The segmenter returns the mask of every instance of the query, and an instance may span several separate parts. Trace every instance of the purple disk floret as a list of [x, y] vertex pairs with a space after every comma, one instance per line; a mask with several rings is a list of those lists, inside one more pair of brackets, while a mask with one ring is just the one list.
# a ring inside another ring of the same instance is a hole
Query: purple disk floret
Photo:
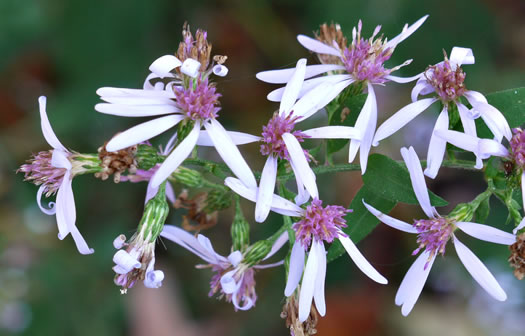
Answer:
[[341, 229], [347, 227], [344, 217], [347, 213], [353, 211], [340, 206], [334, 205], [322, 206], [322, 201], [318, 199], [314, 199], [307, 207], [301, 220], [295, 223], [293, 227], [296, 233], [296, 240], [301, 242], [303, 247], [307, 249], [312, 241], [312, 237], [319, 241], [324, 241], [331, 243], [335, 238], [339, 237], [342, 233]]
[[464, 82], [466, 75], [458, 65], [454, 71], [449, 61], [445, 54], [445, 60], [437, 65], [429, 67], [425, 73], [425, 76], [430, 84], [432, 85], [435, 91], [444, 103], [457, 100], [460, 97], [464, 95], [466, 89]]
[[441, 217], [436, 218], [416, 220], [413, 225], [418, 232], [417, 242], [420, 246], [411, 254], [415, 255], [418, 254], [421, 249], [425, 248], [425, 251], [430, 252], [429, 260], [437, 253], [444, 255], [447, 242], [450, 238], [455, 228], [453, 224], [448, 219]]
[[[288, 151], [282, 137], [283, 133], [290, 133], [295, 136], [299, 142], [303, 142], [305, 137], [306, 138], [310, 137], [299, 130], [293, 131], [296, 122], [299, 117], [297, 116], [293, 116], [293, 111], [285, 117], [275, 113], [266, 126], [263, 126], [262, 139], [263, 143], [260, 150], [263, 155], [276, 154], [279, 158], [288, 160], [290, 159]], [[307, 150], [304, 150], [307, 160], [310, 160]]]
[[220, 109], [218, 100], [221, 96], [216, 90], [215, 86], [208, 83], [208, 79], [200, 80], [198, 78], [196, 84], [192, 78], [188, 88], [181, 87], [174, 90], [177, 102], [184, 114], [189, 118], [193, 120], [203, 120], [211, 118], [216, 118], [217, 114]]
[[23, 172], [25, 181], [29, 181], [37, 185], [44, 185], [45, 189], [45, 196], [48, 197], [56, 193], [61, 185], [66, 171], [66, 168], [57, 168], [51, 165], [53, 150], [48, 151], [44, 151], [32, 155], [34, 156], [18, 169], [18, 172]]
[[220, 281], [223, 275], [229, 270], [217, 264], [211, 266], [214, 273], [210, 281], [210, 290], [207, 296], [211, 297], [220, 291], [219, 299], [223, 297], [228, 302], [232, 302], [232, 296], [235, 294], [237, 303], [240, 305], [248, 299], [251, 299], [254, 306], [257, 299], [255, 288], [256, 283], [254, 277], [255, 272], [253, 268], [248, 268], [243, 271], [236, 274], [235, 279], [238, 283], [239, 279], [241, 282], [237, 291], [232, 294], [226, 294], [222, 289]]
[[516, 128], [512, 130], [514, 134], [510, 142], [511, 151], [511, 155], [513, 158], [517, 166], [518, 166], [522, 169], [525, 169], [525, 132], [520, 128]]

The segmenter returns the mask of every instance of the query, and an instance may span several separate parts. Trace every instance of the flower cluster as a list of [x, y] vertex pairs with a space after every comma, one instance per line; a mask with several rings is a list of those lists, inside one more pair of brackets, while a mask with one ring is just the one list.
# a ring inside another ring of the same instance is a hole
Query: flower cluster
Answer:
[[[513, 135], [505, 118], [481, 93], [466, 89], [463, 65], [475, 64], [472, 49], [455, 47], [443, 61], [408, 79], [391, 75], [411, 60], [389, 69], [386, 64], [399, 44], [416, 31], [427, 20], [424, 16], [390, 40], [380, 34], [380, 25], [369, 38], [362, 37], [362, 21], [353, 29], [350, 44], [338, 24], [323, 25], [314, 38], [298, 35], [298, 42], [316, 55], [321, 64], [308, 65], [305, 58], [299, 59], [294, 68], [259, 72], [256, 78], [269, 83], [286, 85], [269, 93], [268, 100], [280, 103], [278, 110], [271, 115], [260, 136], [225, 130], [219, 121], [220, 95], [214, 76], [227, 76], [226, 56], [212, 55], [207, 31], [197, 30], [194, 37], [186, 23], [183, 28], [182, 40], [175, 54], [162, 56], [153, 62], [141, 89], [102, 87], [96, 92], [104, 102], [95, 106], [96, 111], [121, 117], [154, 117], [114, 136], [95, 154], [82, 154], [67, 150], [52, 131], [46, 112], [46, 97], [39, 98], [42, 133], [52, 149], [37, 153], [19, 169], [28, 181], [38, 185], [37, 202], [43, 213], [56, 216], [60, 240], [71, 233], [81, 254], [94, 253], [77, 230], [72, 178], [89, 172], [104, 180], [114, 174], [114, 182], [147, 182], [144, 211], [136, 232], [128, 242], [122, 234], [113, 241], [117, 251], [113, 258], [116, 284], [125, 292], [141, 281], [148, 288], [160, 288], [165, 274], [155, 268], [155, 245], [160, 236], [199, 256], [206, 263], [196, 267], [212, 269], [209, 296], [215, 295], [233, 304], [235, 310], [248, 310], [256, 305], [256, 270], [284, 265], [287, 273], [284, 294], [287, 298], [283, 314], [292, 333], [314, 334], [317, 317], [326, 315], [324, 286], [327, 269], [327, 248], [336, 241], [365, 275], [379, 284], [389, 283], [361, 253], [353, 240], [352, 210], [340, 205], [324, 205], [315, 174], [322, 169], [336, 169], [327, 150], [326, 165], [317, 167], [318, 151], [303, 149], [305, 142], [340, 138], [349, 142], [348, 162], [352, 162], [359, 151], [361, 173], [365, 174], [371, 147], [393, 134], [433, 104], [440, 104], [441, 110], [428, 145], [427, 166], [425, 172], [413, 147], [400, 149], [415, 196], [427, 218], [414, 220], [412, 225], [382, 213], [368, 199], [358, 200], [365, 216], [372, 215], [387, 225], [417, 236], [413, 254], [418, 256], [401, 283], [395, 299], [404, 316], [409, 314], [419, 297], [436, 257], [445, 254], [447, 243], [452, 242], [460, 260], [475, 280], [497, 300], [504, 301], [507, 295], [487, 268], [456, 236], [460, 231], [480, 240], [510, 246], [513, 253], [510, 260], [517, 277], [523, 277], [525, 266], [523, 255], [523, 235], [517, 235], [525, 226], [525, 221], [514, 207], [511, 214], [518, 224], [512, 234], [472, 221], [474, 211], [493, 194], [500, 197], [489, 179], [489, 189], [469, 204], [460, 204], [449, 215], [441, 216], [431, 202], [424, 177], [436, 178], [449, 143], [476, 155], [475, 169], [484, 168], [482, 160], [495, 156], [503, 158], [512, 168], [508, 175], [518, 176], [525, 191], [525, 133], [516, 128]], [[170, 207], [167, 200], [177, 209], [189, 209], [182, 228], [199, 230], [215, 223], [218, 211], [236, 204], [236, 214], [231, 227], [232, 249], [226, 257], [215, 252], [209, 238], [165, 223]], [[416, 81], [411, 96], [413, 102], [395, 113], [377, 128], [378, 106], [374, 86]], [[317, 113], [344, 111], [344, 99], [364, 92], [368, 94], [353, 126], [325, 125], [305, 130], [297, 128], [299, 124]], [[263, 223], [272, 212], [285, 216], [284, 225], [272, 237], [249, 244], [249, 222], [243, 216], [238, 195], [256, 204], [253, 220]], [[237, 146], [255, 142], [260, 143], [260, 153], [267, 158], [260, 174], [252, 171]], [[197, 158], [196, 146], [213, 146], [226, 165]], [[157, 150], [148, 141], [173, 128], [169, 142]], [[270, 264], [263, 263], [288, 242], [290, 246], [286, 259]], [[493, 139], [479, 138], [475, 122], [480, 117], [493, 135]], [[49, 198], [56, 194], [56, 202], [44, 207], [41, 203], [42, 194]], [[290, 188], [285, 182], [289, 176], [295, 179], [296, 187]], [[189, 220], [197, 220], [200, 225], [190, 228]], [[503, 139], [510, 141], [510, 152], [502, 143]], [[221, 182], [208, 180], [208, 174]], [[511, 192], [505, 199], [511, 205]], [[419, 95], [433, 95], [419, 100]], [[178, 196], [175, 189], [182, 187]]]

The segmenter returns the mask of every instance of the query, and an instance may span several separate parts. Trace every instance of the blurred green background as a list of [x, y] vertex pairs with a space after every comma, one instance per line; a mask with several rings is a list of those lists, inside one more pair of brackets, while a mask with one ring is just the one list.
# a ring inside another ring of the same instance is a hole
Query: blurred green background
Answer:
[[[82, 152], [95, 152], [104, 141], [138, 121], [95, 113], [93, 107], [98, 101], [96, 89], [103, 86], [140, 88], [153, 59], [177, 50], [183, 22], [207, 30], [215, 54], [228, 55], [229, 76], [217, 80], [222, 103], [221, 122], [229, 128], [258, 134], [277, 105], [264, 99], [273, 86], [256, 81], [255, 72], [293, 65], [300, 56], [315, 64], [315, 58], [296, 42], [295, 36], [300, 33], [311, 35], [322, 22], [339, 22], [348, 36], [359, 19], [363, 20], [365, 37], [380, 23], [387, 38], [397, 35], [405, 23], [412, 23], [425, 14], [431, 14], [425, 25], [398, 47], [388, 65], [396, 65], [411, 57], [415, 61], [397, 74], [411, 76], [442, 60], [444, 50], [449, 52], [452, 46], [472, 47], [477, 64], [463, 67], [467, 74], [467, 87], [486, 93], [525, 85], [525, 3], [520, 0], [453, 0], [417, 2], [405, 0], [329, 1], [174, 1], [102, 0], [84, 1], [47, 0], [0, 0], [0, 10], [0, 210], [0, 335], [288, 335], [280, 316], [285, 278], [282, 268], [256, 273], [258, 305], [248, 312], [234, 312], [232, 305], [207, 296], [210, 271], [194, 269], [201, 260], [169, 242], [157, 245], [158, 267], [167, 274], [162, 289], [148, 290], [139, 285], [123, 296], [113, 283], [112, 260], [112, 240], [121, 233], [131, 236], [141, 216], [145, 185], [103, 182], [87, 175], [75, 179], [74, 184], [79, 229], [96, 252], [88, 257], [78, 254], [70, 237], [59, 242], [54, 218], [42, 214], [35, 203], [36, 188], [14, 172], [34, 152], [49, 148], [41, 135], [36, 97], [48, 95], [48, 114], [57, 136], [67, 147]], [[415, 247], [414, 237], [380, 226], [359, 245], [366, 257], [390, 280], [390, 286], [379, 286], [365, 278], [345, 255], [328, 266], [327, 293], [328, 314], [318, 325], [319, 335], [523, 335], [522, 317], [525, 312], [523, 284], [514, 279], [506, 262], [507, 247], [463, 239], [487, 263], [510, 296], [505, 304], [491, 300], [472, 280], [449, 248], [448, 257], [437, 260], [422, 297], [409, 317], [403, 318], [394, 303], [395, 291], [412, 261], [411, 252]], [[483, 187], [481, 174], [464, 174], [444, 169], [430, 188], [454, 204], [472, 199]], [[420, 155], [425, 152], [435, 116], [430, 110], [405, 128], [405, 133], [376, 149], [399, 160], [399, 147], [417, 141]], [[323, 179], [321, 194], [327, 201], [348, 205], [361, 183], [360, 175], [347, 173]], [[409, 102], [410, 85], [391, 84], [377, 90], [381, 121]], [[226, 211], [215, 228], [205, 231], [221, 254], [228, 255], [230, 213]], [[254, 237], [265, 237], [280, 224], [276, 215], [268, 223], [252, 225]], [[397, 206], [393, 215], [409, 221], [422, 215], [416, 206]], [[260, 170], [263, 163], [256, 144], [242, 148], [253, 168]], [[488, 223], [509, 231], [503, 224], [507, 214], [496, 202]], [[180, 223], [180, 213], [171, 212], [169, 223]]]

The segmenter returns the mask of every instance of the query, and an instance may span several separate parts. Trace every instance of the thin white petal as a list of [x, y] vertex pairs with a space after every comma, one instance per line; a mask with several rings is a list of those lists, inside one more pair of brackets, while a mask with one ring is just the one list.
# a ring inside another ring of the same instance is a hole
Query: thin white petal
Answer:
[[467, 270], [478, 283], [484, 289], [494, 298], [499, 301], [505, 301], [508, 297], [497, 281], [483, 263], [475, 256], [473, 252], [469, 249], [454, 236], [453, 237], [454, 245], [458, 256]]
[[67, 153], [60, 149], [54, 149], [52, 155], [51, 164], [53, 167], [60, 168], [64, 168], [68, 170], [72, 169], [72, 165], [68, 158], [68, 153]]
[[110, 97], [136, 98], [138, 97], [151, 98], [175, 98], [174, 90], [155, 90], [133, 89], [124, 88], [108, 87], [104, 87], [97, 89], [96, 93], [104, 100]]
[[466, 134], [473, 136], [477, 136], [476, 126], [475, 125], [475, 121], [471, 118], [469, 116], [470, 114], [468, 108], [464, 105], [458, 102], [455, 104], [457, 105], [463, 127]]
[[182, 62], [179, 59], [172, 55], [164, 55], [155, 60], [150, 66], [149, 70], [157, 75], [162, 78], [165, 77], [171, 77], [174, 75], [170, 72], [174, 69], [181, 66]]
[[41, 127], [43, 135], [49, 145], [55, 149], [60, 149], [64, 151], [67, 151], [65, 147], [61, 143], [56, 136], [50, 124], [49, 120], [47, 116], [46, 107], [47, 98], [44, 96], [40, 96], [38, 100], [39, 102], [39, 107], [41, 122]]
[[319, 258], [318, 263], [318, 269], [315, 282], [314, 297], [314, 301], [318, 312], [321, 316], [325, 316], [326, 312], [325, 293], [325, 281], [327, 264], [326, 257], [326, 252], [323, 243], [321, 242], [314, 241], [314, 243], [317, 247], [318, 252], [317, 253]]
[[425, 77], [422, 77], [421, 79], [417, 81], [415, 86], [414, 87], [411, 92], [411, 96], [412, 102], [416, 102], [419, 95], [426, 95], [431, 93], [435, 91], [431, 84], [429, 84]]
[[144, 203], [146, 204], [147, 202], [153, 198], [157, 194], [159, 187], [153, 188], [151, 182], [152, 181], [151, 178], [148, 182], [147, 187], [145, 199]]
[[405, 29], [398, 35], [389, 41], [387, 43], [384, 48], [394, 48], [400, 43], [410, 36], [412, 34], [423, 24], [428, 17], [428, 15], [425, 15], [413, 24]]
[[413, 189], [417, 199], [421, 207], [425, 213], [429, 218], [433, 218], [438, 215], [436, 209], [431, 205], [428, 191], [423, 173], [419, 159], [413, 147], [411, 147], [407, 150], [404, 146], [401, 150], [402, 156], [408, 169]]
[[159, 105], [169, 105], [176, 106], [174, 101], [170, 98], [164, 97], [149, 97], [135, 96], [106, 96], [101, 98], [107, 103], [123, 105], [128, 105], [132, 107], [136, 105], [154, 106]]
[[180, 68], [180, 71], [184, 74], [190, 77], [194, 78], [198, 75], [201, 64], [200, 62], [191, 58], [187, 58], [182, 64]]
[[68, 185], [71, 186], [70, 172], [66, 171], [61, 185], [57, 193], [56, 202], [56, 214], [57, 226], [59, 231], [58, 238], [61, 240], [65, 238], [70, 232], [69, 228], [70, 226], [68, 222], [71, 221], [75, 222], [76, 218], [76, 210], [73, 203], [73, 208], [68, 207], [71, 203]]
[[450, 58], [449, 59], [451, 64], [458, 66], [460, 66], [464, 64], [473, 64], [475, 63], [475, 59], [473, 54], [472, 49], [468, 48], [458, 47], [453, 47], [453, 48], [450, 54]]
[[255, 178], [250, 168], [242, 156], [240, 152], [222, 125], [216, 119], [209, 119], [204, 125], [217, 151], [225, 163], [242, 182], [248, 186], [257, 186]]
[[[305, 190], [304, 184], [301, 179], [299, 175], [295, 175], [296, 182], [297, 188], [297, 194], [294, 200], [296, 205], [300, 206], [307, 202], [310, 198], [310, 195], [306, 189]], [[290, 162], [293, 171], [297, 170], [293, 167], [293, 162]]]
[[[295, 68], [287, 68], [289, 69], [272, 70], [260, 72], [256, 74], [256, 78], [262, 81], [273, 84], [283, 84], [288, 82], [292, 76], [295, 71]], [[310, 78], [315, 76], [329, 71], [334, 71], [343, 70], [346, 68], [342, 65], [332, 64], [318, 64], [316, 65], [311, 65], [306, 67], [306, 71], [305, 78]]]
[[[260, 141], [261, 137], [245, 133], [233, 131], [227, 131], [229, 136], [235, 145], [241, 145]], [[214, 144], [210, 137], [207, 131], [203, 130], [200, 133], [197, 143], [198, 146], [214, 146]]]
[[426, 98], [412, 103], [404, 107], [398, 111], [383, 123], [377, 130], [373, 141], [375, 145], [380, 141], [388, 137], [396, 132], [425, 110], [432, 104], [438, 100], [435, 98]]
[[384, 214], [367, 203], [363, 199], [362, 201], [367, 210], [380, 220], [381, 222], [394, 228], [405, 232], [412, 233], [418, 233], [418, 231], [411, 225], [407, 223], [394, 218]]
[[[298, 316], [300, 322], [304, 322], [308, 317], [310, 313], [311, 307], [316, 284], [316, 276], [319, 269], [318, 263], [319, 261], [318, 250], [314, 248], [311, 248], [308, 257], [301, 286], [299, 298], [299, 312]], [[315, 245], [315, 239], [313, 243]]]
[[525, 216], [521, 221], [519, 225], [514, 229], [513, 230], [513, 234], [517, 234], [517, 232], [523, 228], [524, 226], [525, 228]]
[[[334, 97], [338, 95], [344, 88], [354, 81], [350, 75], [346, 74], [338, 74], [334, 75], [330, 75], [312, 78], [304, 81], [298, 96], [298, 98], [302, 98], [305, 94], [321, 84], [331, 84], [335, 85], [344, 82], [350, 82], [342, 88], [340, 91], [336, 93]], [[283, 93], [285, 88], [283, 87], [272, 91], [267, 95], [267, 99], [271, 101], [277, 102], [281, 101]], [[334, 90], [338, 89], [334, 86]], [[309, 66], [306, 70], [308, 71]]]
[[49, 202], [48, 204], [49, 208], [45, 208], [42, 204], [41, 202], [42, 196], [46, 188], [44, 185], [41, 185], [38, 190], [36, 198], [37, 202], [37, 204], [43, 213], [44, 213], [48, 215], [55, 215], [57, 210], [56, 211], [56, 206], [55, 202]]
[[291, 251], [290, 260], [289, 271], [286, 286], [284, 293], [285, 296], [288, 297], [293, 294], [299, 283], [303, 273], [305, 256], [305, 251], [302, 245], [299, 241], [296, 241], [293, 246]]
[[508, 138], [509, 142], [512, 137], [512, 133], [509, 125], [502, 113], [494, 107], [488, 103], [485, 97], [480, 93], [476, 91], [468, 90], [464, 94], [469, 102], [473, 107], [473, 109], [480, 113], [482, 118], [489, 128], [494, 135], [497, 141], [501, 142], [502, 137]]
[[355, 126], [356, 129], [362, 130], [362, 137], [360, 140], [360, 162], [362, 174], [364, 175], [366, 171], [368, 157], [372, 144], [377, 123], [377, 103], [375, 93], [372, 84], [368, 82], [368, 95], [364, 105], [356, 121]]
[[265, 221], [270, 211], [271, 207], [272, 200], [272, 196], [274, 192], [277, 173], [277, 158], [273, 155], [269, 155], [267, 159], [261, 175], [260, 184], [257, 195], [255, 211], [255, 220], [260, 223]]
[[471, 236], [476, 238], [482, 240], [499, 244], [507, 245], [511, 245], [516, 242], [516, 238], [513, 234], [502, 231], [493, 227], [481, 224], [469, 222], [457, 222], [456, 225], [458, 227], [464, 232]]
[[166, 185], [166, 197], [171, 203], [175, 203], [176, 199], [175, 191], [174, 190], [172, 185], [168, 182]]
[[165, 225], [161, 233], [161, 236], [172, 241], [181, 246], [187, 249], [191, 252], [195, 254], [207, 262], [213, 264], [217, 264], [221, 262], [229, 263], [226, 258], [223, 257], [214, 252], [213, 248], [210, 250], [209, 246], [206, 248], [201, 244], [195, 236], [177, 227], [170, 225]]
[[173, 104], [155, 105], [134, 105], [120, 104], [100, 103], [95, 106], [95, 110], [101, 113], [127, 117], [147, 117], [179, 112], [181, 110]]
[[324, 98], [328, 94], [333, 90], [333, 85], [325, 82], [320, 84], [309, 91], [297, 101], [291, 109], [294, 116], [301, 117], [300, 121], [307, 119], [307, 117], [311, 116], [321, 108], [323, 108], [319, 104]]
[[395, 298], [395, 304], [402, 307], [402, 315], [406, 316], [411, 312], [421, 293], [430, 271], [435, 260], [435, 255], [430, 258], [430, 253], [425, 251], [419, 255], [408, 271], [403, 279]]
[[339, 57], [341, 57], [341, 51], [334, 48], [317, 40], [304, 35], [298, 35], [297, 38], [298, 42], [304, 47], [316, 53], [323, 54], [327, 54]]
[[422, 74], [423, 73], [421, 73], [414, 76], [408, 77], [402, 77], [390, 75], [384, 77], [387, 79], [397, 83], [408, 83], [418, 79], [421, 78]]
[[323, 126], [325, 127], [320, 127], [304, 131], [302, 132], [311, 138], [326, 139], [360, 139], [360, 132], [353, 127], [343, 126]]
[[288, 241], [288, 232], [286, 231], [282, 233], [273, 244], [271, 249], [269, 253], [262, 259], [263, 261], [268, 259], [271, 257], [281, 249], [284, 244]]
[[338, 238], [341, 243], [353, 261], [360, 270], [371, 279], [381, 284], [387, 284], [388, 280], [381, 275], [366, 259], [361, 253], [356, 246], [349, 237], [343, 236], [341, 231]]
[[153, 188], [157, 187], [169, 177], [177, 168], [190, 154], [195, 146], [199, 135], [199, 131], [201, 126], [199, 121], [195, 121], [194, 127], [184, 140], [179, 144], [165, 160], [153, 176], [151, 182]]
[[295, 103], [297, 99], [304, 80], [306, 68], [306, 59], [300, 59], [297, 63], [295, 72], [294, 73], [286, 85], [280, 105], [279, 112], [282, 115], [286, 115], [290, 112], [292, 107]]
[[431, 137], [428, 149], [427, 158], [427, 167], [424, 172], [425, 175], [431, 178], [435, 178], [436, 177], [444, 157], [446, 148], [446, 142], [435, 135], [437, 130], [447, 130], [449, 123], [448, 112], [446, 107], [444, 107], [437, 120]]
[[282, 136], [283, 141], [284, 141], [287, 149], [290, 156], [290, 159], [293, 163], [294, 173], [299, 176], [304, 185], [306, 189], [313, 198], [319, 198], [316, 182], [316, 178], [307, 161], [304, 152], [295, 136], [289, 133], [284, 133]]
[[157, 118], [137, 125], [123, 132], [118, 134], [111, 139], [106, 146], [108, 151], [117, 151], [150, 139], [162, 133], [171, 128], [184, 119], [184, 117], [179, 115], [170, 115], [163, 117]]

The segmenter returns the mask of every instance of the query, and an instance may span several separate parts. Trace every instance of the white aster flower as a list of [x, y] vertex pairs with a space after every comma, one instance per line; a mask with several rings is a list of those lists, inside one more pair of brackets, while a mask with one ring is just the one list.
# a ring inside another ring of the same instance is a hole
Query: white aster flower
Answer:
[[[359, 131], [359, 136], [350, 140], [349, 155], [349, 162], [353, 161], [360, 147], [360, 162], [363, 175], [366, 170], [368, 156], [377, 123], [377, 104], [373, 85], [381, 85], [388, 81], [403, 83], [412, 81], [420, 77], [403, 78], [391, 75], [392, 72], [411, 62], [411, 60], [391, 69], [385, 69], [384, 64], [391, 56], [396, 46], [419, 28], [428, 16], [424, 16], [411, 26], [406, 25], [401, 33], [390, 41], [384, 40], [380, 37], [376, 39], [381, 27], [376, 28], [371, 38], [367, 40], [361, 37], [361, 30], [362, 24], [359, 20], [358, 30], [353, 29], [353, 42], [347, 46], [338, 26], [331, 27], [333, 34], [322, 33], [317, 40], [303, 35], [298, 35], [297, 39], [304, 47], [319, 55], [319, 59], [325, 64], [306, 66], [304, 83], [297, 94], [299, 98], [321, 83], [331, 84], [331, 90], [326, 96], [322, 106], [326, 105], [335, 98], [346, 88], [353, 83], [367, 87], [368, 96], [355, 124], [355, 128]], [[279, 84], [288, 83], [294, 74], [294, 69], [282, 69], [257, 73], [257, 78], [265, 82]], [[280, 88], [268, 94], [268, 99], [274, 101], [280, 101], [284, 99], [285, 88]], [[326, 76], [318, 76], [326, 73]]]
[[[324, 289], [326, 270], [326, 253], [324, 242], [332, 243], [335, 238], [339, 240], [353, 261], [363, 273], [378, 283], [386, 284], [387, 280], [375, 270], [360, 252], [350, 238], [341, 229], [347, 226], [343, 216], [349, 211], [341, 206], [322, 206], [322, 200], [314, 199], [310, 205], [305, 209], [277, 195], [272, 194], [271, 210], [275, 212], [300, 219], [292, 226], [296, 233], [296, 240], [291, 251], [289, 271], [285, 292], [285, 296], [291, 296], [301, 281], [301, 287], [299, 297], [299, 322], [305, 322], [310, 313], [310, 308], [313, 300], [320, 315], [324, 316], [326, 312]], [[240, 180], [230, 177], [225, 180], [226, 185], [239, 195], [254, 202], [258, 192], [257, 188], [247, 187]], [[305, 266], [305, 260], [308, 249], [308, 258]]]
[[[428, 177], [435, 178], [442, 163], [446, 148], [446, 142], [440, 138], [436, 136], [436, 132], [449, 129], [449, 116], [448, 109], [451, 103], [457, 106], [465, 134], [475, 137], [477, 136], [475, 122], [476, 118], [481, 117], [492, 132], [496, 141], [501, 142], [503, 136], [510, 141], [511, 135], [510, 128], [502, 113], [488, 103], [486, 99], [481, 93], [466, 89], [464, 84], [465, 74], [461, 68], [462, 64], [474, 64], [475, 60], [472, 50], [468, 48], [453, 47], [449, 60], [446, 55], [444, 61], [428, 68], [420, 77], [412, 91], [412, 103], [399, 110], [381, 125], [377, 130], [373, 141], [375, 147], [382, 140], [393, 134], [437, 101], [442, 101], [443, 108], [435, 124], [428, 149], [427, 160], [427, 166], [425, 173]], [[419, 95], [425, 95], [436, 92], [437, 97], [417, 100]], [[459, 99], [464, 96], [473, 107], [469, 110]], [[482, 165], [481, 158], [477, 157], [477, 166]]]
[[[248, 310], [255, 305], [257, 298], [255, 290], [255, 283], [254, 274], [256, 269], [268, 268], [282, 265], [283, 261], [270, 264], [249, 266], [244, 259], [245, 256], [239, 251], [234, 251], [227, 257], [222, 256], [215, 252], [210, 240], [206, 237], [200, 234], [196, 237], [185, 231], [177, 227], [170, 225], [165, 225], [161, 234], [161, 236], [172, 241], [188, 250], [203, 259], [209, 265], [203, 265], [199, 268], [205, 268], [210, 267], [215, 273], [210, 282], [210, 297], [219, 292], [221, 297], [224, 296], [226, 300], [234, 305], [235, 310]], [[274, 255], [284, 244], [289, 239], [286, 231], [274, 243], [270, 251], [263, 260], [267, 259]]]
[[[211, 141], [221, 157], [233, 172], [237, 176], [246, 184], [255, 186], [256, 182], [251, 170], [241, 155], [235, 144], [243, 144], [242, 140], [251, 136], [241, 134], [241, 140], [236, 142], [238, 133], [228, 133], [216, 119], [219, 109], [219, 95], [209, 78], [212, 73], [221, 76], [227, 73], [226, 67], [220, 63], [207, 69], [211, 47], [207, 44], [205, 32], [197, 32], [198, 39], [194, 42], [188, 31], [184, 30], [185, 41], [179, 47], [178, 56], [183, 55], [184, 61], [174, 56], [165, 55], [153, 62], [149, 69], [152, 73], [146, 79], [143, 89], [131, 89], [104, 87], [96, 91], [106, 103], [98, 104], [94, 107], [98, 112], [129, 117], [141, 117], [162, 116], [133, 127], [115, 136], [106, 146], [108, 151], [115, 151], [150, 139], [181, 123], [188, 126], [189, 133], [174, 149], [152, 178], [152, 187], [158, 187], [190, 154], [201, 138], [206, 142]], [[197, 59], [189, 58], [196, 53]], [[197, 48], [195, 52], [190, 52], [192, 48]], [[206, 131], [200, 131], [203, 125]]]
[[401, 306], [403, 316], [407, 316], [414, 306], [423, 288], [437, 254], [444, 255], [447, 242], [452, 238], [453, 243], [459, 258], [467, 270], [472, 276], [491, 296], [500, 301], [506, 300], [507, 296], [495, 278], [481, 261], [462, 243], [457, 238], [454, 232], [458, 229], [475, 238], [490, 242], [506, 245], [512, 245], [516, 240], [514, 235], [486, 225], [469, 222], [458, 221], [454, 218], [441, 217], [431, 204], [419, 158], [412, 147], [408, 149], [402, 148], [401, 153], [409, 171], [414, 191], [421, 207], [429, 219], [415, 220], [413, 225], [396, 219], [382, 213], [363, 200], [365, 207], [382, 222], [392, 227], [405, 232], [417, 234], [419, 247], [412, 253], [415, 255], [424, 249], [412, 265], [403, 279], [395, 298], [396, 305]]
[[[37, 193], [37, 204], [44, 213], [48, 215], [56, 215], [58, 230], [58, 238], [62, 241], [70, 232], [74, 240], [78, 250], [82, 254], [90, 254], [95, 251], [89, 247], [76, 226], [76, 215], [75, 202], [72, 187], [72, 180], [74, 176], [83, 172], [82, 166], [69, 159], [77, 154], [71, 152], [64, 147], [56, 136], [50, 124], [46, 110], [46, 97], [40, 96], [39, 101], [42, 133], [47, 142], [53, 149], [48, 151], [41, 152], [34, 156], [28, 163], [21, 166], [19, 170], [25, 173], [25, 179], [34, 183], [40, 186]], [[44, 207], [41, 203], [43, 193], [48, 197], [56, 193], [56, 202], [49, 202], [49, 208]]]

